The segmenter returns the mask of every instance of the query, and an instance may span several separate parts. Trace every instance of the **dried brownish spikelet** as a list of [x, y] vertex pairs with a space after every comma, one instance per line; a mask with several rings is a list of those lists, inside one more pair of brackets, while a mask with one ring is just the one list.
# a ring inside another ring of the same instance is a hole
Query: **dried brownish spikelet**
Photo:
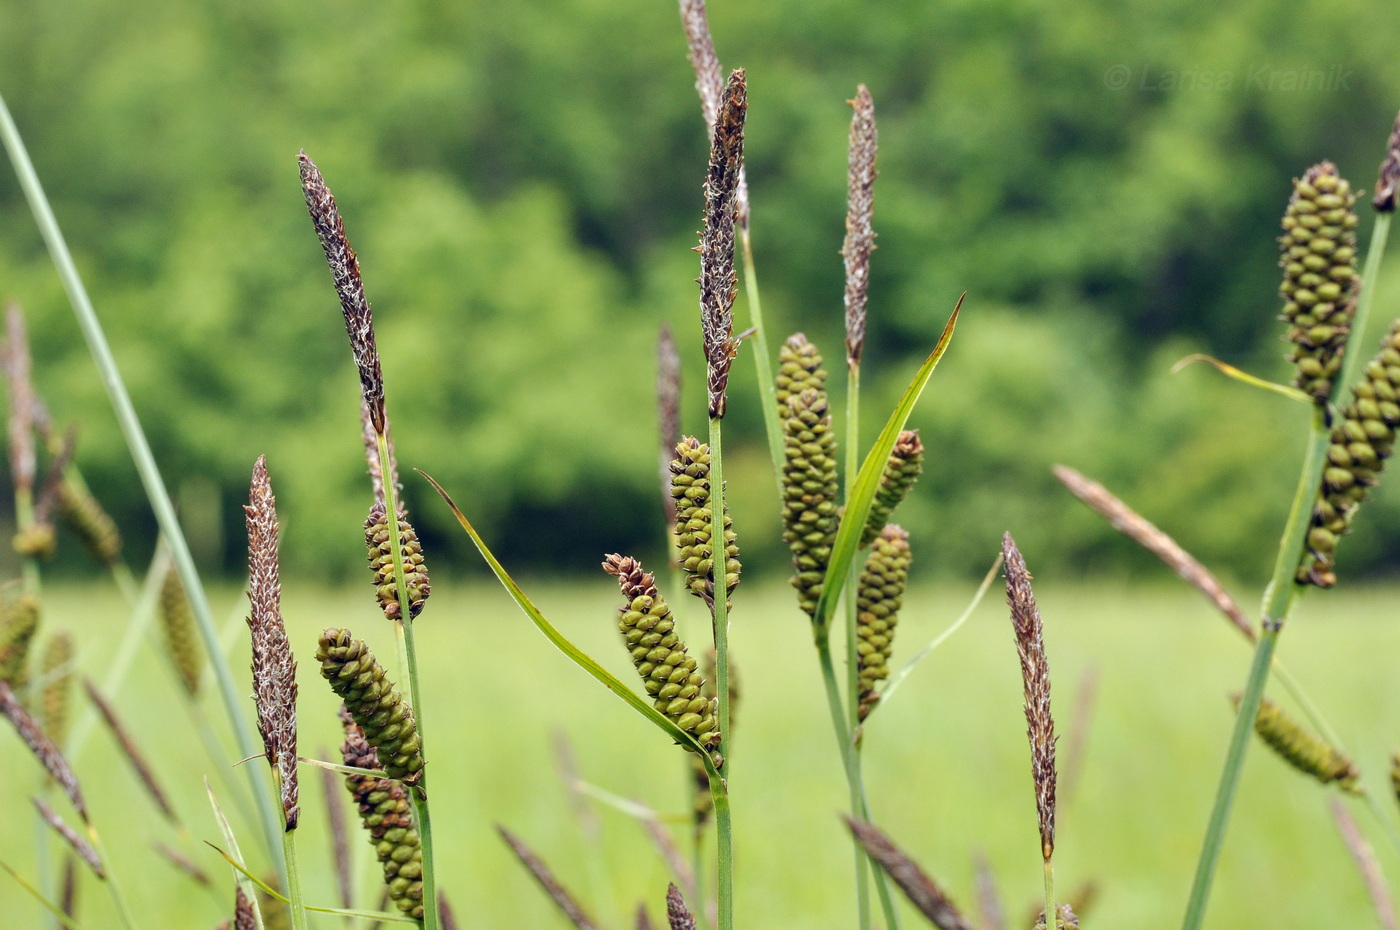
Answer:
[[[724, 87], [723, 73], [714, 46], [708, 22], [705, 0], [679, 0], [680, 14], [687, 39], [688, 57], [696, 76], [696, 88], [700, 99], [702, 115], [707, 131], [712, 128], [719, 108]], [[746, 181], [741, 167], [735, 201], [736, 222], [746, 231], [749, 223], [749, 205]]]
[[934, 881], [926, 875], [918, 865], [897, 847], [884, 833], [874, 826], [850, 817], [842, 817], [859, 844], [904, 892], [912, 904], [940, 930], [973, 930], [973, 926]]
[[423, 780], [423, 759], [420, 740], [411, 707], [388, 678], [385, 670], [363, 641], [354, 639], [349, 630], [329, 628], [322, 631], [316, 656], [321, 665], [321, 674], [346, 704], [355, 721], [365, 730], [367, 740], [375, 748], [388, 776], [415, 786]]
[[979, 852], [974, 858], [976, 888], [981, 930], [1007, 930], [1004, 908], [994, 875], [984, 854]]
[[558, 881], [547, 865], [518, 837], [498, 823], [495, 830], [510, 847], [517, 858], [551, 899], [559, 908], [572, 925], [580, 930], [597, 930], [597, 926], [577, 901]]
[[625, 602], [619, 611], [619, 630], [655, 707], [710, 752], [717, 767], [723, 764], [716, 700], [702, 694], [703, 678], [694, 659], [676, 633], [674, 617], [655, 586], [653, 577], [634, 558], [611, 554], [603, 562], [604, 570], [617, 577]]
[[57, 493], [57, 515], [94, 559], [106, 566], [114, 565], [120, 561], [123, 541], [114, 521], [86, 486], [72, 473], [65, 475]]
[[369, 410], [370, 420], [376, 431], [382, 433], [386, 428], [383, 378], [375, 340], [371, 307], [365, 295], [358, 260], [348, 241], [343, 222], [333, 198], [317, 166], [302, 150], [298, 155], [303, 192], [314, 228], [321, 242], [341, 305], [354, 360], [359, 374], [363, 399]]
[[[399, 601], [395, 576], [391, 532], [384, 503], [377, 501], [371, 508], [364, 527], [369, 564], [373, 573], [376, 596], [385, 615], [392, 620], [400, 619], [402, 611]], [[412, 525], [401, 515], [397, 522], [405, 581], [409, 602], [410, 621], [418, 616], [430, 594], [431, 586], [422, 551], [422, 546]]]
[[[1079, 930], [1079, 919], [1069, 904], [1059, 904], [1056, 908], [1056, 930]], [[1047, 924], [1043, 907], [1038, 913], [1034, 930], [1046, 930]]]
[[[1341, 790], [1354, 795], [1364, 794], [1359, 782], [1360, 774], [1350, 759], [1338, 749], [1304, 728], [1277, 704], [1264, 697], [1255, 720], [1255, 730], [1262, 740], [1293, 768], [1326, 784], [1335, 782]], [[1238, 710], [1240, 695], [1231, 695], [1231, 700]]]
[[882, 531], [897, 507], [906, 498], [922, 472], [924, 449], [917, 430], [903, 430], [897, 438], [881, 476], [862, 535], [859, 545], [865, 547], [871, 544]]
[[153, 771], [146, 762], [128, 731], [116, 715], [114, 708], [100, 693], [90, 679], [84, 678], [83, 685], [87, 695], [100, 714], [145, 790], [161, 813], [170, 823], [179, 825], [180, 821], [156, 780]]
[[877, 685], [889, 676], [888, 661], [891, 655], [897, 620], [906, 586], [911, 558], [908, 533], [899, 526], [891, 524], [885, 527], [872, 547], [858, 581], [857, 596], [857, 657], [859, 681], [859, 720], [865, 720], [879, 700]]
[[299, 815], [296, 742], [297, 738], [295, 661], [288, 642], [280, 608], [280, 583], [278, 561], [278, 533], [276, 505], [263, 455], [255, 463], [250, 484], [250, 503], [245, 507], [249, 560], [249, 597], [251, 608], [247, 621], [251, 632], [253, 681], [259, 732], [264, 744], [266, 758], [279, 775], [285, 830], [295, 829]]
[[635, 918], [634, 926], [634, 930], [654, 930], [654, 926], [648, 914], [644, 903], [639, 903]]
[[1295, 184], [1282, 224], [1280, 265], [1285, 273], [1279, 292], [1284, 301], [1281, 318], [1290, 324], [1286, 337], [1294, 346], [1288, 357], [1298, 369], [1293, 383], [1319, 402], [1326, 402], [1332, 394], [1355, 310], [1359, 281], [1356, 271], [1355, 193], [1330, 162], [1324, 161], [1310, 168]]
[[1373, 204], [1374, 209], [1383, 213], [1395, 212], [1397, 195], [1400, 191], [1400, 115], [1397, 115], [1388, 143], [1386, 156], [1380, 167]]
[[656, 388], [658, 419], [660, 475], [661, 479], [663, 512], [667, 527], [676, 526], [676, 506], [672, 494], [671, 466], [673, 453], [681, 437], [680, 415], [681, 363], [672, 332], [668, 324], [662, 324], [659, 333], [657, 347], [657, 369]]
[[241, 886], [236, 888], [236, 894], [233, 930], [257, 930], [258, 923], [253, 900], [248, 897]]
[[1397, 930], [1397, 920], [1392, 900], [1382, 871], [1374, 850], [1342, 803], [1333, 798], [1329, 805], [1335, 822], [1346, 846], [1351, 854], [1366, 887], [1382, 930]]
[[210, 887], [212, 883], [208, 875], [193, 861], [178, 850], [162, 842], [153, 842], [153, 849], [178, 870], [200, 885]]
[[[684, 437], [674, 447], [675, 459], [669, 462], [670, 494], [675, 504], [676, 517], [674, 528], [680, 566], [686, 574], [688, 591], [713, 605], [715, 585], [713, 523], [710, 476], [711, 460], [709, 446], [692, 437]], [[738, 584], [741, 566], [738, 560], [739, 550], [726, 503], [724, 525], [724, 549], [726, 590], [731, 593]]]
[[8, 719], [16, 729], [21, 738], [55, 782], [60, 786], [85, 824], [88, 819], [87, 811], [76, 776], [59, 750], [26, 711], [7, 682], [0, 681], [0, 713]]
[[1056, 796], [1055, 737], [1050, 701], [1050, 679], [1043, 639], [1043, 625], [1031, 586], [1032, 577], [1010, 533], [1006, 533], [1002, 539], [1007, 595], [1022, 673], [1027, 731], [1032, 757], [1032, 769], [1043, 859], [1050, 860], [1054, 847]]
[[815, 616], [839, 522], [836, 448], [826, 392], [809, 388], [787, 398], [786, 407], [790, 414], [783, 419], [784, 460], [782, 468], [782, 514], [784, 526], [783, 538], [792, 553], [795, 571], [790, 583], [797, 589], [799, 605], [810, 616]]
[[[360, 816], [383, 869], [384, 882], [390, 898], [402, 913], [421, 920], [424, 913], [423, 898], [424, 894], [421, 838], [414, 824], [411, 805], [404, 784], [391, 778], [347, 773], [345, 777], [346, 785], [358, 807]], [[346, 766], [377, 771], [382, 769], [378, 753], [366, 738], [365, 732], [343, 706], [339, 714], [347, 736], [340, 750]]]
[[29, 651], [40, 621], [40, 608], [38, 599], [33, 594], [23, 594], [4, 610], [3, 620], [0, 624], [0, 681], [7, 682], [19, 690], [23, 690], [28, 682], [27, 662]]
[[60, 909], [64, 916], [72, 920], [76, 913], [77, 879], [77, 871], [75, 857], [70, 855], [65, 857], [60, 900]]
[[458, 923], [456, 919], [455, 914], [448, 901], [444, 893], [439, 892], [438, 897], [438, 901], [439, 919], [442, 930], [458, 930]]
[[159, 610], [165, 641], [173, 666], [184, 689], [191, 698], [197, 696], [203, 663], [203, 649], [195, 625], [189, 600], [177, 569], [172, 564], [166, 571], [160, 594]]
[[1137, 513], [1097, 482], [1066, 466], [1056, 465], [1052, 470], [1055, 477], [1081, 501], [1099, 514], [1115, 529], [1155, 555], [1180, 577], [1210, 600], [1252, 643], [1256, 635], [1245, 612], [1209, 571], [1169, 536]]
[[666, 899], [668, 920], [671, 930], [697, 930], [697, 920], [688, 908], [680, 891], [674, 883], [669, 883]]
[[41, 799], [34, 796], [31, 800], [43, 818], [69, 845], [89, 867], [99, 879], [105, 879], [105, 872], [101, 859], [92, 846]]
[[853, 109], [849, 143], [848, 204], [845, 238], [842, 251], [846, 277], [844, 298], [845, 306], [846, 346], [848, 366], [859, 366], [865, 339], [869, 267], [875, 236], [872, 226], [873, 210], [873, 188], [877, 176], [876, 163], [878, 140], [873, 101], [865, 84], [859, 84], [856, 97], [849, 102]]
[[41, 723], [44, 731], [55, 744], [61, 746], [65, 741], [69, 720], [69, 693], [73, 675], [74, 646], [72, 636], [65, 631], [60, 631], [49, 638], [42, 655], [41, 666], [43, 684], [40, 697]]
[[1393, 452], [1400, 420], [1400, 319], [1395, 320], [1382, 340], [1380, 352], [1366, 363], [1361, 379], [1352, 387], [1352, 400], [1333, 424], [1327, 458], [1307, 537], [1307, 548], [1296, 576], [1298, 583], [1327, 587], [1336, 585], [1335, 553], [1341, 537], [1347, 533], [1361, 503], [1368, 499], [1370, 488], [1377, 485], [1386, 460]]
[[[370, 407], [362, 395], [361, 409], [362, 438], [375, 500], [382, 503], [386, 501], [385, 490], [378, 447], [378, 438]], [[402, 516], [406, 516], [406, 510], [391, 431], [391, 421], [386, 412], [384, 420], [384, 432], [392, 483], [398, 512]]]
[[36, 457], [33, 424], [33, 409], [34, 397], [31, 376], [31, 360], [23, 313], [17, 303], [10, 302], [6, 308], [5, 372], [8, 380], [9, 400], [8, 436], [12, 479], [16, 493], [29, 493], [33, 490], [36, 474]]
[[[321, 767], [320, 772], [323, 795], [326, 804], [327, 824], [331, 839], [336, 881], [342, 907], [348, 909], [353, 906], [353, 877], [351, 873], [350, 853], [343, 807], [336, 786], [336, 772]], [[319, 758], [326, 759], [330, 758], [329, 750], [322, 746]], [[377, 754], [375, 760], [377, 767]]]
[[713, 131], [709, 165], [705, 186], [704, 228], [701, 237], [700, 303], [703, 341], [706, 360], [709, 413], [711, 418], [723, 418], [727, 405], [726, 387], [730, 368], [738, 347], [733, 332], [732, 308], [736, 289], [734, 262], [735, 236], [735, 198], [743, 158], [743, 134], [747, 103], [744, 71], [740, 69], [732, 73], [722, 95]]

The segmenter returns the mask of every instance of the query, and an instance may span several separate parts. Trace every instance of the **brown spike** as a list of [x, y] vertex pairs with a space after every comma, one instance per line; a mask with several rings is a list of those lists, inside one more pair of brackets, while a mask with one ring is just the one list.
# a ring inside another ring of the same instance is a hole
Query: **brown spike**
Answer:
[[1400, 116], [1398, 114], [1388, 142], [1386, 155], [1380, 167], [1373, 206], [1378, 212], [1387, 213], [1395, 212], [1397, 194], [1400, 190]]
[[705, 221], [701, 241], [701, 273], [700, 280], [702, 333], [706, 359], [710, 418], [723, 418], [727, 405], [726, 389], [730, 367], [738, 348], [733, 331], [732, 308], [737, 284], [734, 267], [735, 198], [743, 159], [743, 135], [747, 103], [744, 71], [740, 69], [732, 73], [723, 93], [713, 132], [709, 166], [705, 187]]
[[363, 399], [369, 410], [371, 422], [378, 433], [385, 430], [384, 384], [375, 339], [371, 307], [365, 295], [358, 260], [348, 241], [342, 219], [321, 173], [313, 161], [302, 150], [298, 155], [303, 192], [313, 225], [322, 245], [340, 301], [355, 363], [359, 373]]
[[848, 205], [845, 238], [842, 251], [846, 273], [845, 296], [846, 345], [848, 366], [859, 366], [865, 339], [869, 265], [875, 237], [872, 226], [873, 210], [873, 187], [877, 175], [876, 162], [878, 138], [872, 97], [865, 85], [860, 84], [854, 99], [849, 102], [853, 109], [849, 146]]
[[671, 930], [697, 930], [697, 922], [695, 917], [688, 908], [679, 890], [675, 884], [671, 882], [668, 886], [666, 899], [668, 920]]
[[288, 642], [280, 608], [280, 588], [276, 507], [264, 456], [260, 456], [255, 464], [250, 485], [250, 503], [245, 507], [249, 552], [249, 596], [251, 608], [247, 621], [251, 632], [253, 679], [259, 729], [268, 762], [278, 773], [281, 787], [285, 829], [295, 829], [299, 815], [296, 742], [297, 734], [295, 661]]
[[92, 846], [41, 799], [34, 796], [31, 800], [43, 818], [69, 845], [89, 867], [99, 879], [106, 879], [102, 861]]
[[175, 868], [186, 875], [198, 884], [207, 887], [211, 887], [212, 883], [208, 875], [194, 862], [178, 850], [162, 842], [155, 842], [152, 847]]
[[523, 841], [501, 825], [496, 824], [497, 831], [514, 852], [516, 856], [577, 930], [597, 930], [597, 926], [587, 915], [574, 897], [560, 885], [550, 869]]
[[61, 753], [22, 706], [8, 683], [0, 679], [0, 711], [14, 726], [22, 739], [53, 779], [62, 788], [84, 823], [88, 821], [87, 811], [76, 776]]
[[890, 841], [884, 833], [872, 825], [850, 817], [844, 817], [845, 822], [859, 844], [904, 892], [914, 906], [940, 930], [973, 930], [972, 925], [933, 880], [926, 875], [918, 865]]
[[1055, 733], [1050, 704], [1050, 679], [1043, 641], [1043, 625], [1031, 586], [1031, 576], [1011, 534], [1006, 533], [1002, 539], [1007, 595], [1022, 673], [1028, 736], [1031, 748], [1033, 777], [1043, 858], [1049, 860], [1053, 854], [1056, 802]]
[[87, 695], [102, 717], [139, 780], [162, 815], [172, 824], [179, 825], [180, 821], [155, 779], [153, 771], [146, 762], [126, 729], [116, 715], [113, 707], [97, 690], [94, 684], [85, 677], [82, 682]]

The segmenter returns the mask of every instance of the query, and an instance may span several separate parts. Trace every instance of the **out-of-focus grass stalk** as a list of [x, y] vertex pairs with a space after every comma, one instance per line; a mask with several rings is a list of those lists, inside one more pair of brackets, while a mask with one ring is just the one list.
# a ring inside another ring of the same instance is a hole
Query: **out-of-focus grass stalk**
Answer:
[[[172, 503], [101, 326], [59, 226], [4, 99], [0, 95], [0, 135], [69, 298], [100, 375], [142, 484], [186, 589], [205, 648], [212, 657], [221, 653], [206, 594]], [[212, 662], [215, 678], [241, 757], [260, 755], [249, 731], [239, 690], [226, 663]], [[253, 766], [247, 772], [267, 847], [280, 877], [285, 877], [285, 867], [280, 857], [280, 829], [273, 814], [275, 806], [264, 779], [259, 778]]]
[[[394, 621], [403, 674], [408, 680], [411, 705], [426, 765], [426, 741], [415, 645], [413, 637], [413, 617], [411, 600], [407, 588], [398, 516], [399, 506], [386, 434], [381, 429], [376, 436], [381, 474], [386, 476], [383, 482], [397, 597], [399, 604], [399, 618]], [[410, 788], [409, 793], [418, 823], [423, 859], [424, 924], [427, 930], [440, 930], [439, 904], [435, 879], [433, 838], [429, 806], [424, 787], [419, 785]]]
[[742, 256], [745, 294], [749, 309], [755, 347], [754, 356], [760, 394], [760, 405], [763, 412], [765, 428], [773, 470], [781, 491], [782, 466], [784, 459], [782, 432], [778, 417], [774, 378], [762, 313], [751, 240], [749, 217], [745, 216], [739, 227]]
[[[1199, 930], [1203, 919], [1244, 759], [1281, 628], [1290, 615], [1301, 589], [1296, 580], [1325, 463], [1331, 433], [1325, 407], [1314, 406], [1303, 468], [1263, 604], [1260, 637], [1242, 698], [1189, 898], [1182, 930]], [[1364, 338], [1373, 294], [1389, 232], [1390, 213], [1377, 213], [1365, 263], [1357, 309], [1352, 324], [1352, 337], [1344, 352], [1335, 390], [1346, 391], [1355, 380], [1364, 355], [1357, 343]]]

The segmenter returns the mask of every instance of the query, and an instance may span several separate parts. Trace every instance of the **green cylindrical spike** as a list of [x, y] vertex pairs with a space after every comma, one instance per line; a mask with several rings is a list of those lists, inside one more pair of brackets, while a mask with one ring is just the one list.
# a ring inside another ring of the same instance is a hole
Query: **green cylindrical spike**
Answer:
[[799, 394], [789, 396], [785, 405], [788, 415], [783, 418], [784, 454], [782, 481], [784, 538], [791, 550], [796, 571], [791, 582], [798, 592], [799, 605], [810, 615], [815, 614], [839, 520], [835, 437], [832, 431], [827, 398], [823, 392], [808, 387]]
[[875, 686], [889, 676], [888, 660], [891, 654], [898, 614], [906, 586], [911, 557], [907, 532], [895, 525], [888, 525], [876, 538], [859, 579], [857, 601], [857, 650], [860, 694], [859, 719], [864, 720], [880, 698]]
[[[1359, 784], [1359, 773], [1351, 761], [1337, 749], [1319, 737], [1305, 729], [1285, 713], [1281, 707], [1265, 698], [1255, 719], [1255, 732], [1289, 765], [1325, 784], [1334, 782], [1343, 790], [1352, 794], [1363, 794]], [[1238, 707], [1238, 695], [1232, 698]]]
[[[686, 436], [676, 446], [676, 458], [670, 463], [671, 491], [676, 510], [675, 532], [680, 564], [687, 577], [687, 586], [691, 593], [709, 602], [713, 601], [714, 583], [713, 518], [709, 478], [711, 458], [708, 445]], [[731, 593], [739, 582], [738, 546], [726, 504], [724, 527], [726, 589]]]
[[618, 578], [625, 602], [619, 613], [619, 630], [655, 707], [709, 751], [717, 766], [722, 764], [716, 700], [702, 693], [703, 679], [696, 662], [676, 633], [674, 617], [655, 586], [653, 576], [644, 570], [635, 559], [614, 554], [607, 556], [603, 564], [604, 569]]
[[160, 597], [160, 615], [168, 649], [179, 678], [187, 693], [192, 697], [197, 695], [200, 677], [203, 665], [203, 652], [188, 599], [177, 570], [173, 566], [168, 569], [163, 582]]
[[58, 516], [94, 558], [105, 565], [113, 565], [121, 559], [122, 539], [114, 522], [96, 499], [84, 486], [65, 479], [60, 484], [58, 490]]
[[784, 419], [790, 416], [788, 401], [790, 397], [801, 394], [803, 390], [810, 389], [825, 392], [827, 373], [822, 367], [823, 360], [816, 348], [803, 333], [796, 333], [789, 337], [779, 349], [779, 366], [775, 379], [775, 394], [779, 410], [779, 417]]
[[1359, 285], [1356, 269], [1356, 234], [1355, 193], [1330, 162], [1323, 161], [1297, 180], [1282, 223], [1280, 266], [1285, 270], [1280, 292], [1284, 302], [1282, 318], [1290, 325], [1286, 337], [1294, 346], [1288, 357], [1297, 367], [1294, 384], [1322, 403], [1330, 398], [1349, 331]]
[[1400, 320], [1396, 320], [1382, 341], [1380, 352], [1366, 364], [1362, 378], [1353, 389], [1353, 399], [1333, 428], [1319, 496], [1315, 503], [1303, 561], [1297, 573], [1297, 583], [1328, 587], [1335, 585], [1335, 551], [1340, 537], [1348, 532], [1358, 507], [1368, 496], [1369, 488], [1377, 484], [1386, 459], [1393, 451], [1400, 419]]
[[354, 639], [348, 630], [331, 628], [322, 631], [316, 656], [321, 663], [321, 672], [344, 702], [354, 719], [364, 730], [368, 741], [378, 752], [388, 777], [417, 785], [423, 778], [423, 760], [420, 742], [412, 710], [387, 677], [385, 670], [362, 641]]
[[899, 435], [888, 459], [872, 504], [860, 544], [862, 548], [870, 545], [881, 532], [896, 508], [906, 497], [922, 472], [924, 449], [917, 430], [904, 430]]
[[23, 557], [42, 559], [49, 559], [56, 549], [56, 535], [53, 525], [47, 522], [36, 522], [20, 530], [13, 538], [13, 547], [16, 553]]
[[[374, 581], [377, 597], [386, 616], [393, 621], [399, 619], [401, 612], [395, 579], [391, 540], [386, 508], [383, 502], [377, 502], [372, 506], [365, 524], [366, 543], [369, 551], [369, 561], [375, 577]], [[417, 617], [430, 593], [430, 585], [421, 545], [415, 531], [405, 518], [399, 517], [398, 523], [406, 585], [410, 604], [410, 620]]]
[[[383, 868], [384, 879], [390, 899], [403, 914], [422, 920], [424, 915], [422, 848], [419, 834], [414, 824], [411, 804], [403, 785], [392, 779], [359, 774], [345, 774], [346, 784], [357, 805], [362, 822], [368, 832], [377, 857]], [[381, 767], [379, 755], [346, 708], [342, 708], [341, 715], [347, 736], [341, 750], [345, 765], [378, 771]]]
[[27, 661], [29, 650], [40, 620], [39, 600], [32, 595], [24, 594], [8, 607], [0, 627], [0, 680], [9, 683], [15, 692], [22, 692], [28, 682]]
[[41, 693], [40, 706], [40, 722], [44, 733], [55, 746], [62, 747], [66, 738], [69, 720], [69, 697], [73, 675], [74, 646], [72, 636], [66, 632], [58, 632], [49, 639], [42, 655], [41, 670], [44, 683]]

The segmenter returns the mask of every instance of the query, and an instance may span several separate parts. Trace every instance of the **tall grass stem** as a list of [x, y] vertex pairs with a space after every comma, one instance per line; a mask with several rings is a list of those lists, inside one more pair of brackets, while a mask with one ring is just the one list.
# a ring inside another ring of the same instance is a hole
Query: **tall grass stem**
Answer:
[[[719, 711], [719, 724], [725, 763], [722, 779], [722, 810], [720, 794], [714, 797], [718, 845], [717, 860], [718, 930], [733, 930], [733, 872], [732, 835], [727, 784], [732, 772], [733, 749], [730, 722], [729, 664], [728, 659], [728, 556], [724, 537], [725, 505], [722, 453], [722, 417], [711, 416], [709, 420], [711, 528], [716, 551], [712, 562], [715, 575], [713, 607], [714, 639], [716, 654], [716, 694]], [[713, 794], [716, 786], [713, 778], [710, 786]]]
[[1044, 861], [1044, 891], [1046, 922], [1045, 924], [1046, 930], [1058, 930], [1058, 918], [1055, 901], [1054, 886], [1053, 859], [1047, 857]]
[[[167, 490], [101, 326], [59, 226], [7, 106], [0, 95], [0, 133], [41, 234], [49, 250], [95, 362], [149, 502], [169, 546], [189, 598], [200, 634], [210, 655], [219, 655], [218, 640], [207, 597]], [[242, 758], [261, 754], [250, 733], [240, 693], [227, 663], [213, 662], [213, 668], [223, 703]], [[247, 772], [268, 851], [280, 876], [285, 878], [285, 865], [279, 857], [281, 826], [274, 815], [275, 805], [263, 780], [251, 766]]]
[[[854, 733], [859, 725], [859, 688], [857, 594], [859, 579], [858, 557], [850, 561], [847, 581], [845, 604], [847, 668], [846, 672], [845, 713], [849, 732]], [[860, 370], [858, 361], [850, 361], [847, 367], [847, 398], [845, 422], [845, 500], [849, 511], [852, 485], [860, 464], [858, 456]], [[868, 855], [859, 843], [853, 844], [858, 922], [859, 930], [869, 930], [871, 923], [869, 887], [870, 868]], [[846, 761], [846, 773], [852, 814], [868, 821], [868, 814], [862, 810], [860, 791], [860, 750], [858, 742], [852, 742]]]
[[[294, 930], [307, 930], [306, 908], [303, 900], [300, 873], [296, 857], [295, 842], [297, 830], [291, 829], [282, 832], [282, 846], [287, 875], [287, 896]], [[279, 793], [281, 789], [279, 776]]]

